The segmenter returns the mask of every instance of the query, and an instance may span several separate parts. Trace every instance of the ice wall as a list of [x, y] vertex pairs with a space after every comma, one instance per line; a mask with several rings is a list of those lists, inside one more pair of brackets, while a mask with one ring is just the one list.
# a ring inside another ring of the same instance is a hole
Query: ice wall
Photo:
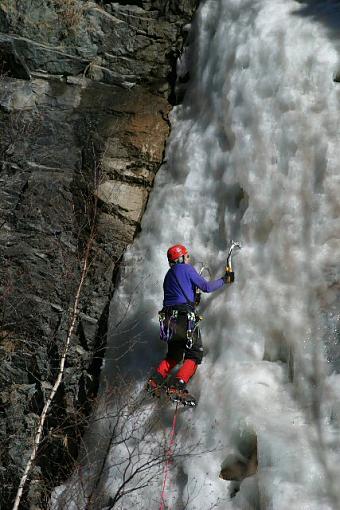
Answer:
[[[177, 460], [170, 473], [171, 483], [167, 496], [169, 508], [194, 510], [271, 508], [277, 510], [336, 509], [339, 500], [335, 484], [338, 443], [333, 439], [337, 424], [336, 384], [339, 379], [327, 365], [323, 346], [326, 342], [335, 359], [338, 315], [333, 311], [336, 301], [337, 262], [340, 254], [340, 200], [339, 87], [333, 81], [338, 61], [334, 37], [323, 22], [303, 14], [302, 3], [288, 0], [203, 0], [192, 28], [192, 44], [179, 63], [179, 73], [192, 75], [183, 105], [176, 107], [171, 119], [172, 131], [166, 154], [167, 162], [159, 172], [143, 221], [141, 234], [126, 255], [120, 283], [111, 306], [111, 333], [103, 380], [106, 385], [115, 372], [120, 358], [120, 369], [136, 379], [136, 388], [142, 388], [149, 368], [162, 356], [162, 345], [158, 343], [157, 312], [161, 307], [163, 278], [167, 268], [166, 249], [178, 241], [189, 247], [195, 265], [203, 261], [210, 266], [213, 278], [222, 274], [228, 239], [240, 240], [244, 247], [235, 260], [236, 282], [229, 288], [203, 298], [201, 311], [205, 318], [202, 328], [206, 357], [189, 389], [200, 398], [198, 409], [181, 412], [178, 425], [177, 446], [185, 451], [186, 444], [197, 444], [196, 454]], [[258, 473], [244, 480], [235, 496], [232, 483], [218, 477], [228, 458], [239, 456], [241, 445], [251, 437], [258, 440]], [[153, 483], [125, 497], [117, 508], [159, 508], [161, 478], [157, 475]], [[116, 491], [119, 480], [117, 457], [126, 455], [116, 448], [108, 462], [103, 488], [108, 496]], [[164, 410], [164, 426], [152, 439], [156, 444], [172, 422], [168, 412]], [[153, 402], [143, 410], [149, 417]]]

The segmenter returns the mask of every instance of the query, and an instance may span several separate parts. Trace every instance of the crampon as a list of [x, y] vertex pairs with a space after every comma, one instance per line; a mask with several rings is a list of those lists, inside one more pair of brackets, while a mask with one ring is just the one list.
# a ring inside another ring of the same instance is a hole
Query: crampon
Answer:
[[194, 407], [197, 405], [197, 401], [194, 396], [189, 393], [184, 382], [185, 381], [177, 380], [172, 384], [168, 386], [167, 393], [171, 401], [181, 404], [185, 406]]

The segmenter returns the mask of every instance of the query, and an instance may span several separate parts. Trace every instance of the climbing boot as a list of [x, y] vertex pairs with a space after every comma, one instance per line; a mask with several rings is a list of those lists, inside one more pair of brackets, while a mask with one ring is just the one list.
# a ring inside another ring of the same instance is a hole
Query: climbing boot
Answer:
[[184, 381], [180, 379], [174, 379], [170, 384], [167, 389], [167, 393], [171, 401], [178, 403], [180, 403], [185, 406], [189, 406], [193, 407], [197, 405], [196, 399], [190, 394], [186, 388], [186, 385]]
[[161, 375], [157, 372], [154, 372], [148, 380], [145, 389], [151, 396], [159, 398], [164, 390], [165, 388], [165, 381]]

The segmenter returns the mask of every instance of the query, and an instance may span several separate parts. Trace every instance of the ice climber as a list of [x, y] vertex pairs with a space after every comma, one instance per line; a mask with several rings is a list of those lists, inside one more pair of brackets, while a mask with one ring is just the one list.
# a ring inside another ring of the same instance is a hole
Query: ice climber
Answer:
[[[234, 282], [234, 274], [231, 265], [227, 265], [225, 275], [221, 278], [214, 281], [206, 281], [189, 262], [190, 256], [185, 246], [178, 244], [168, 248], [167, 255], [170, 267], [165, 277], [163, 285], [164, 295], [163, 308], [159, 314], [161, 339], [166, 341], [168, 346], [166, 357], [159, 364], [148, 380], [146, 390], [154, 396], [159, 397], [164, 388], [172, 401], [192, 406], [196, 405], [196, 399], [186, 390], [186, 385], [195, 373], [198, 365], [202, 362], [203, 354], [203, 349], [200, 331], [198, 325], [200, 319], [196, 312], [195, 307], [198, 303], [199, 290], [208, 293], [216, 291], [226, 284]], [[170, 375], [172, 368], [184, 361], [175, 376]]]

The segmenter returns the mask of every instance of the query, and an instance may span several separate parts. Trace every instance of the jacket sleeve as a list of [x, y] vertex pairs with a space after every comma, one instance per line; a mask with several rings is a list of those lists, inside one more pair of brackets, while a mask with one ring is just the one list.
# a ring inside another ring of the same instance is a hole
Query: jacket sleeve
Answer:
[[190, 278], [191, 282], [203, 292], [209, 293], [217, 290], [223, 286], [224, 282], [223, 278], [217, 279], [219, 280], [208, 281], [203, 278], [195, 269], [192, 265], [190, 271]]

